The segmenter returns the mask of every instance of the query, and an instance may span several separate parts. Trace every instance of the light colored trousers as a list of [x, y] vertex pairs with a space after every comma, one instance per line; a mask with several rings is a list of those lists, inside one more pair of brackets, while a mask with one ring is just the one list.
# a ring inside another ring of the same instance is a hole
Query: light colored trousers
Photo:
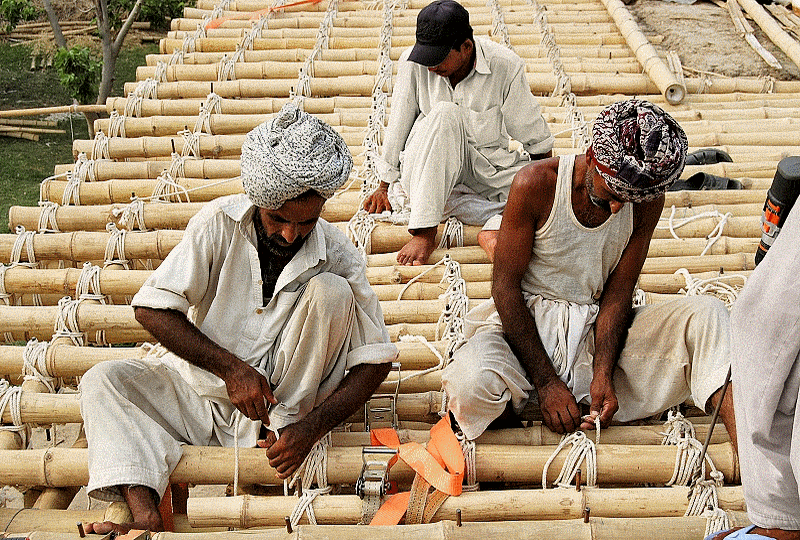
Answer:
[[732, 340], [732, 370], [741, 475], [749, 519], [758, 527], [800, 530], [800, 415], [798, 409], [800, 385], [800, 287], [797, 282], [800, 270], [800, 208], [795, 205], [778, 237], [760, 264], [752, 273], [731, 312]]
[[[654, 415], [683, 402], [691, 395], [699, 407], [707, 407], [710, 396], [723, 385], [728, 370], [729, 340], [729, 317], [724, 304], [715, 298], [706, 296], [684, 298], [637, 308], [614, 373], [613, 382], [620, 408], [613, 418], [619, 421], [630, 421]], [[448, 404], [467, 439], [475, 439], [503, 412], [509, 400], [518, 413], [522, 411], [533, 389], [522, 366], [511, 350], [503, 335], [497, 312], [487, 323], [479, 328], [455, 354], [453, 361], [443, 372], [442, 383], [449, 400]], [[593, 328], [583, 346], [593, 350]]]
[[[183, 444], [206, 446], [233, 446], [235, 439], [234, 428], [239, 417], [239, 447], [254, 447], [261, 423], [244, 417], [229, 401], [205, 399], [174, 370], [157, 359], [104, 361], [92, 367], [83, 377], [80, 384], [82, 413], [88, 442], [89, 481], [87, 489], [91, 496], [105, 500], [121, 500], [119, 485], [145, 485], [162, 495], [168, 484], [168, 479], [181, 457]], [[344, 377], [349, 334], [353, 325], [354, 299], [346, 279], [325, 273], [311, 279], [284, 328], [276, 352], [278, 371], [268, 375], [281, 408], [294, 413], [295, 418], [281, 426], [299, 420], [335, 390]], [[350, 321], [346, 324], [331, 324], [332, 320]]]
[[[433, 107], [428, 115], [417, 120], [408, 138], [402, 157], [400, 184], [410, 200], [411, 211], [408, 229], [432, 227], [438, 225], [444, 217], [454, 216], [465, 224], [482, 226], [493, 216], [502, 213], [509, 188], [517, 171], [530, 161], [520, 161], [510, 168], [496, 168], [470, 143], [464, 109], [450, 102], [440, 102]], [[489, 189], [487, 183], [506, 186], [502, 200], [489, 200], [478, 193]]]

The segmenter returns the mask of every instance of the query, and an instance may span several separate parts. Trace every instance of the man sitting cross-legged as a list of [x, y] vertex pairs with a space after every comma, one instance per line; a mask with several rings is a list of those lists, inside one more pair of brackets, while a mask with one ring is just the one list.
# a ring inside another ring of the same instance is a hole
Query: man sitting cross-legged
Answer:
[[[262, 425], [281, 432], [278, 440], [272, 432], [260, 444], [281, 479], [296, 471], [316, 441], [360, 407], [384, 379], [398, 353], [388, 336], [378, 300], [366, 278], [364, 260], [340, 230], [319, 218], [324, 202], [347, 180], [353, 161], [343, 139], [326, 124], [289, 104], [273, 119], [248, 133], [240, 160], [245, 193], [212, 201], [190, 221], [182, 239], [132, 300], [137, 320], [171, 352], [160, 358], [106, 362], [91, 368], [81, 380], [81, 406], [89, 448], [89, 495], [106, 500], [125, 499], [133, 513], [133, 522], [120, 526], [108, 522], [88, 524], [87, 532], [127, 531], [131, 527], [156, 531], [164, 528], [156, 507], [182, 454], [182, 444], [234, 446], [255, 447]], [[190, 306], [194, 307], [193, 321], [186, 317]]]
[[[467, 339], [443, 374], [443, 386], [450, 399], [448, 406], [467, 438], [475, 439], [496, 419], [496, 425], [508, 423], [535, 391], [547, 428], [560, 433], [593, 427], [596, 416], [607, 427], [612, 419], [627, 421], [651, 416], [692, 397], [699, 407], [708, 407], [718, 401], [729, 364], [729, 318], [724, 304], [713, 297], [693, 297], [632, 309], [632, 295], [664, 203], [664, 190], [682, 173], [688, 141], [679, 125], [661, 109], [645, 101], [629, 100], [606, 107], [595, 121], [591, 148], [583, 155], [560, 156], [529, 165], [517, 174], [511, 189], [495, 253], [492, 299], [470, 311], [465, 323]], [[734, 445], [736, 440], [731, 392], [726, 394], [721, 413]], [[590, 417], [582, 421], [579, 404], [589, 405]]]

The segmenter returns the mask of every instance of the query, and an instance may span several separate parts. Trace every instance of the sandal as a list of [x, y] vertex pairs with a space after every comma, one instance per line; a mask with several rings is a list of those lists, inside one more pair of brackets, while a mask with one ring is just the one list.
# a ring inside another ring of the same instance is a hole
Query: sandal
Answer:
[[685, 165], [701, 165], [714, 164], [722, 162], [733, 162], [733, 161], [729, 154], [722, 150], [714, 148], [704, 148], [688, 154], [686, 155]]
[[742, 189], [742, 184], [740, 181], [703, 172], [698, 172], [684, 180], [679, 180], [673, 183], [666, 191], [694, 190], [737, 190]]

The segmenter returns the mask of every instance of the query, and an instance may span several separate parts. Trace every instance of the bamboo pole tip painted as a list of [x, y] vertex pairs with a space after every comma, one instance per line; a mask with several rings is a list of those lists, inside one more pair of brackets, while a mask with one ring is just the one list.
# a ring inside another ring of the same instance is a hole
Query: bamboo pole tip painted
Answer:
[[667, 101], [672, 105], [676, 105], [680, 104], [683, 100], [686, 93], [685, 88], [681, 84], [677, 83], [673, 83], [668, 86], [664, 92], [664, 96]]

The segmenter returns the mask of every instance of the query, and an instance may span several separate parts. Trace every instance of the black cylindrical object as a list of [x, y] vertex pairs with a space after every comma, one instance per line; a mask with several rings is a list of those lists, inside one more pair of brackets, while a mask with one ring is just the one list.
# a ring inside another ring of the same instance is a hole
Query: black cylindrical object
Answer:
[[772, 245], [800, 193], [800, 156], [791, 156], [783, 159], [779, 162], [772, 184], [768, 191], [761, 220], [762, 224], [762, 236], [755, 257], [755, 263], [758, 264]]

